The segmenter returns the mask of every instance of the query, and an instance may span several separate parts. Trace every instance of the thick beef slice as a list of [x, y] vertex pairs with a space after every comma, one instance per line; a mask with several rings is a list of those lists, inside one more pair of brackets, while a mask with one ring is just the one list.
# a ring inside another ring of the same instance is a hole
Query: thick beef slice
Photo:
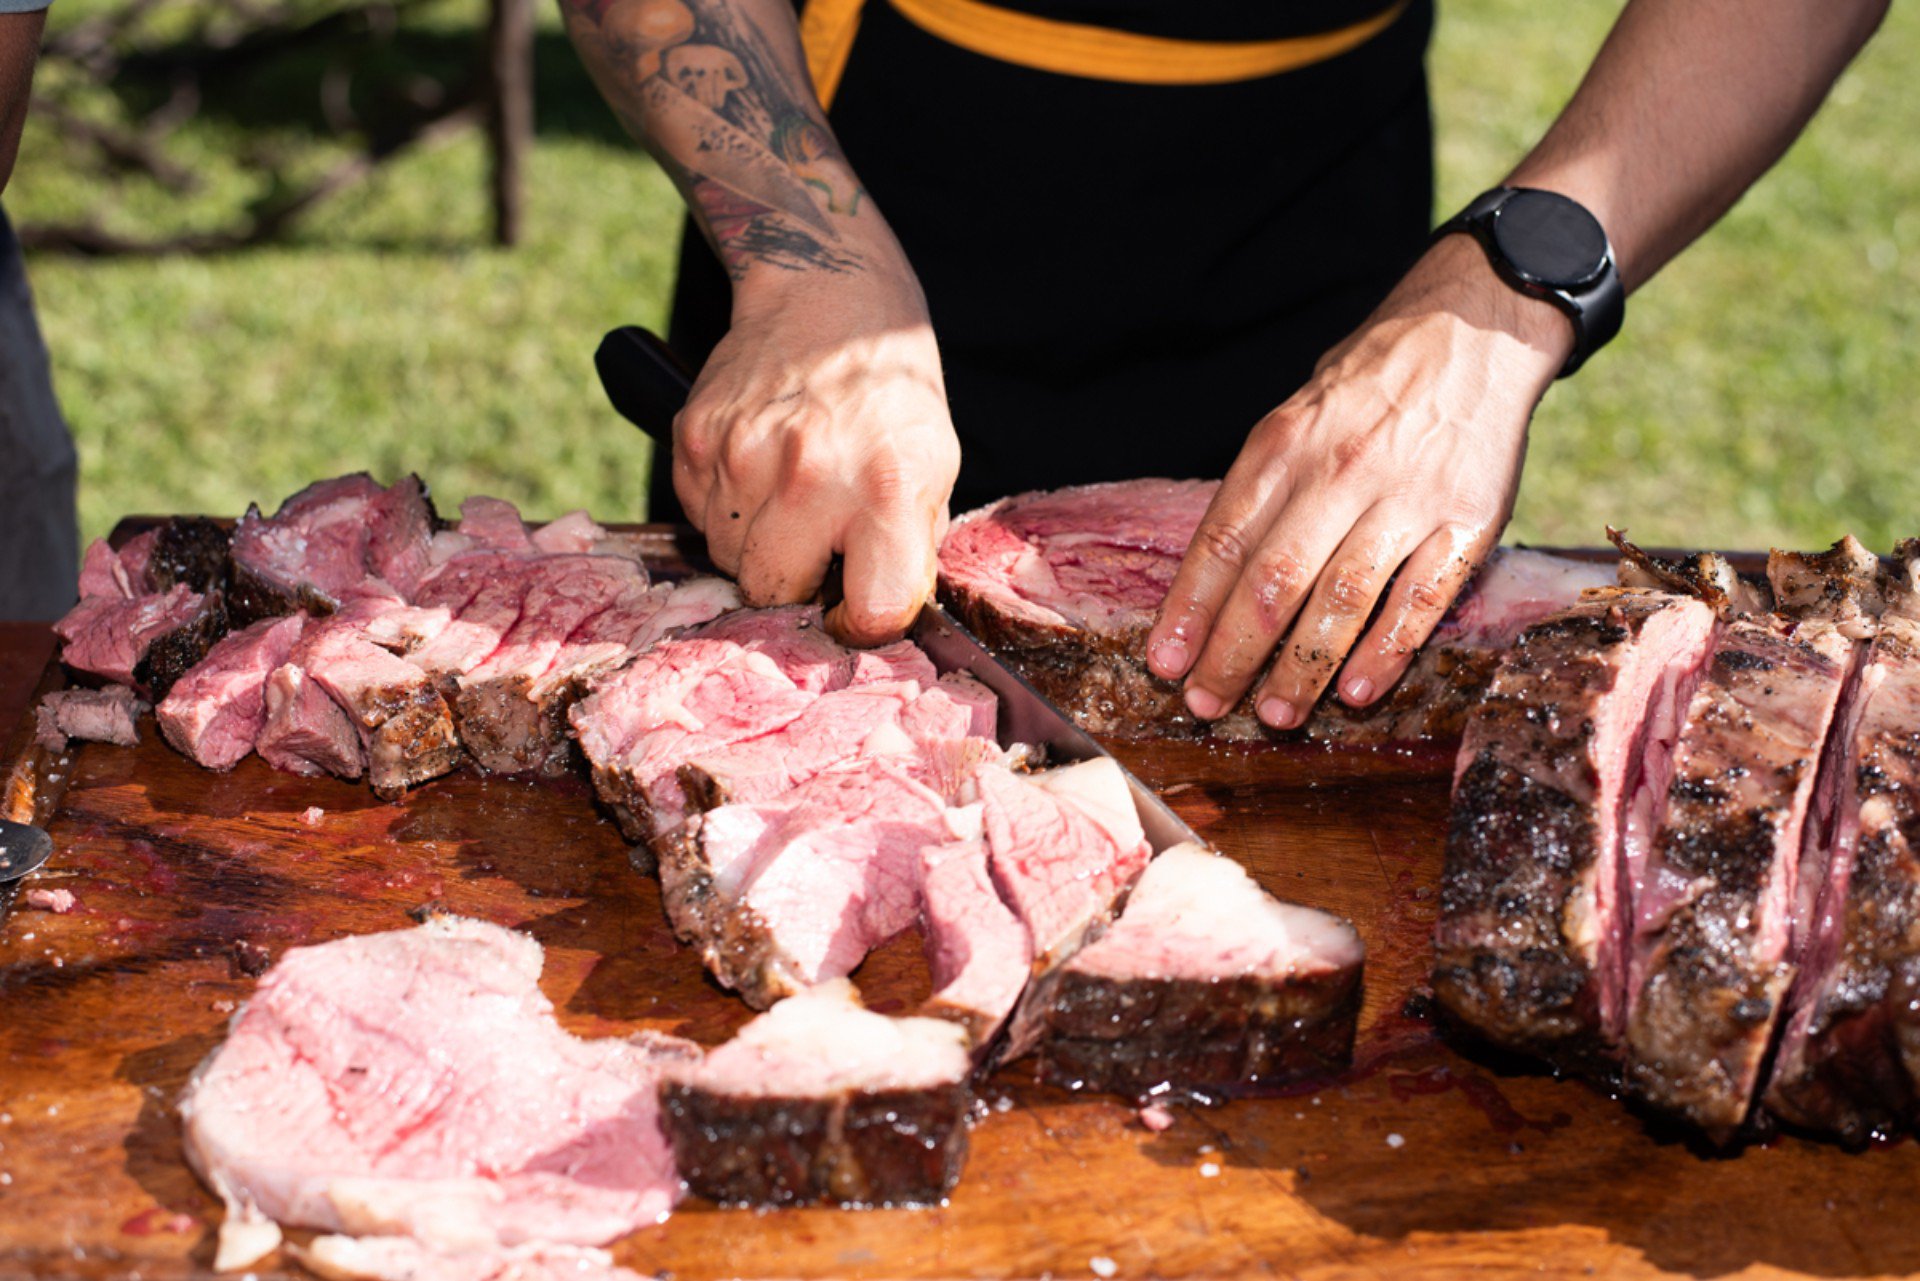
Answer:
[[1167, 1091], [1208, 1095], [1343, 1070], [1350, 1060], [1361, 991], [1362, 946], [1350, 924], [1322, 912], [1274, 900], [1237, 863], [1191, 844], [1159, 854], [1142, 873], [1119, 920], [1102, 937], [1079, 951], [1049, 978], [1038, 1053], [1041, 1072], [1056, 1083], [1138, 1097]]
[[647, 592], [646, 573], [629, 560], [613, 557], [568, 554], [542, 557], [528, 563], [518, 617], [491, 655], [455, 679], [453, 706], [463, 743], [481, 768], [495, 772], [554, 771], [566, 762], [563, 724], [535, 699], [534, 690], [576, 630], [601, 612]]
[[660, 864], [663, 898], [678, 935], [698, 949], [713, 976], [758, 1008], [804, 987], [849, 974], [872, 949], [912, 925], [917, 917], [920, 851], [946, 838], [946, 799], [887, 759], [854, 758], [769, 801], [726, 805], [695, 815], [664, 843]]
[[1802, 872], [1801, 931], [1794, 944], [1800, 972], [1789, 996], [1789, 1015], [1764, 1099], [1767, 1109], [1793, 1123], [1860, 1143], [1876, 1131], [1914, 1122], [1920, 1089], [1920, 961], [1920, 781], [1920, 630], [1902, 621], [1883, 621], [1843, 707], [1817, 787], [1816, 836]]
[[1672, 746], [1649, 726], [1676, 732], [1690, 677], [1703, 663], [1713, 630], [1713, 612], [1698, 600], [1651, 592], [1617, 591], [1597, 594], [1525, 631], [1469, 720], [1457, 768], [1436, 931], [1435, 994], [1454, 1015], [1498, 1043], [1574, 1064], [1608, 1061], [1616, 1054], [1625, 1020], [1628, 828], [1645, 831], [1666, 786], [1659, 767]]
[[85, 548], [82, 558], [78, 587], [80, 598], [129, 599], [145, 593], [144, 569], [138, 579], [131, 578], [119, 554], [103, 539], [96, 539]]
[[305, 627], [305, 615], [261, 620], [223, 638], [211, 648], [204, 659], [180, 679], [156, 708], [156, 722], [169, 743], [207, 769], [229, 770], [250, 753], [266, 721], [265, 686], [269, 675], [288, 660]]
[[135, 746], [138, 742], [138, 718], [150, 708], [133, 690], [121, 685], [111, 685], [101, 689], [68, 689], [48, 693], [36, 707], [36, 740], [55, 754], [64, 750], [69, 739], [104, 742], [119, 746]]
[[457, 529], [474, 547], [518, 555], [530, 554], [536, 551], [529, 532], [516, 507], [508, 501], [488, 496], [475, 496], [462, 501]]
[[1048, 968], [1068, 958], [1109, 916], [1115, 899], [1146, 863], [1150, 852], [1120, 770], [1112, 760], [1102, 758], [1026, 777], [990, 765], [975, 774], [994, 883], [1028, 928], [1039, 968]]
[[861, 654], [839, 644], [826, 632], [819, 607], [810, 605], [733, 611], [695, 630], [691, 635], [706, 639], [727, 641], [766, 656], [797, 688], [814, 693], [845, 687], [851, 680]]
[[432, 1249], [407, 1236], [356, 1237], [332, 1234], [317, 1237], [305, 1247], [290, 1243], [288, 1252], [310, 1271], [329, 1281], [648, 1281], [639, 1274], [613, 1264], [611, 1254], [603, 1249], [538, 1242], [491, 1249], [452, 1251]]
[[941, 1202], [957, 1181], [966, 1156], [969, 1060], [963, 1031], [946, 1021], [923, 1018], [892, 1019], [863, 1010], [849, 983], [830, 983], [780, 1002], [693, 1068], [677, 1071], [660, 1087], [662, 1116], [679, 1170], [693, 1193], [724, 1204], [774, 1205], [821, 1201], [850, 1205], [931, 1204]]
[[1033, 965], [1032, 939], [1024, 923], [1003, 900], [993, 885], [978, 805], [949, 812], [948, 825], [955, 839], [925, 847], [921, 854], [921, 911], [933, 991], [921, 1013], [957, 1022], [966, 1030], [977, 1055], [986, 1051], [1018, 1003]]
[[227, 616], [218, 593], [204, 596], [182, 585], [164, 592], [126, 597], [98, 595], [85, 597], [53, 627], [63, 642], [61, 657], [66, 666], [163, 697], [180, 675], [193, 666], [225, 631]]
[[[469, 599], [452, 610], [453, 618], [437, 636], [407, 655], [411, 661], [436, 680], [450, 697], [458, 678], [483, 664], [500, 646], [520, 616], [526, 593], [540, 575], [533, 562], [522, 559], [501, 564], [494, 553], [482, 553], [480, 557], [491, 566]], [[424, 603], [432, 584], [420, 594]]]
[[412, 597], [431, 568], [431, 540], [438, 522], [425, 486], [417, 476], [409, 473], [372, 500], [366, 509], [369, 524], [365, 567], [405, 597]]
[[917, 701], [923, 689], [918, 684], [898, 681], [856, 686], [820, 695], [792, 720], [769, 733], [689, 756], [678, 768], [681, 787], [695, 809], [710, 809], [727, 803], [750, 803], [771, 799], [812, 778], [826, 768], [858, 755], [882, 727], [897, 728], [904, 713]]
[[357, 725], [318, 682], [312, 681], [300, 667], [287, 663], [271, 673], [263, 689], [265, 716], [254, 746], [263, 760], [276, 769], [306, 775], [328, 774], [345, 779], [357, 779], [365, 773], [366, 759]]
[[1629, 1087], [1639, 1096], [1720, 1136], [1731, 1134], [1748, 1112], [1792, 974], [1789, 955], [1802, 836], [1822, 748], [1847, 673], [1851, 644], [1828, 627], [1796, 628], [1785, 620], [1763, 616], [1733, 621], [1720, 633], [1689, 708], [1677, 745], [1665, 816], [1634, 894], [1626, 1060]]
[[694, 755], [780, 728], [806, 710], [816, 697], [798, 688], [767, 656], [727, 642], [693, 638], [660, 645], [575, 705], [570, 717], [584, 752], [593, 766], [597, 792], [613, 809], [629, 839], [656, 841], [676, 829], [687, 814], [687, 800], [678, 778], [679, 765]]
[[533, 939], [481, 922], [439, 917], [416, 929], [354, 937], [286, 952], [235, 1018], [224, 1043], [197, 1069], [180, 1103], [187, 1157], [227, 1206], [218, 1268], [245, 1266], [278, 1244], [276, 1223], [373, 1236], [409, 1236], [431, 1249], [470, 1252], [534, 1241], [597, 1245], [664, 1218], [679, 1195], [679, 1182], [660, 1123], [655, 1090], [662, 1069], [697, 1058], [698, 1049], [669, 1038], [580, 1040], [562, 1030], [538, 985], [542, 954]]
[[366, 758], [369, 781], [378, 795], [393, 800], [411, 786], [446, 773], [458, 764], [461, 754], [450, 713], [430, 678], [417, 666], [373, 644], [348, 622], [330, 621], [312, 624], [293, 654], [293, 660], [346, 711], [358, 730]]
[[270, 519], [252, 506], [235, 527], [231, 540], [233, 614], [239, 623], [300, 611], [326, 613], [338, 604], [341, 594], [366, 577], [372, 506], [384, 491], [370, 476], [359, 473], [313, 484], [286, 500]]

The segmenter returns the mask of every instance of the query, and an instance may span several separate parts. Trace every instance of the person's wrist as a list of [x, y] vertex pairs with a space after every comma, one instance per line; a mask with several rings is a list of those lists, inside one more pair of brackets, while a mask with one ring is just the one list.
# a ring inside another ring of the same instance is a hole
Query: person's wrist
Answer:
[[927, 322], [929, 313], [919, 282], [895, 244], [849, 245], [850, 256], [857, 256], [850, 265], [836, 269], [822, 268], [795, 270], [770, 264], [756, 266], [734, 281], [732, 308], [734, 322], [799, 305], [810, 309], [852, 307], [870, 319], [894, 326]]
[[1448, 308], [1474, 327], [1497, 332], [1510, 339], [1530, 365], [1535, 363], [1548, 381], [1557, 375], [1575, 348], [1576, 336], [1571, 319], [1554, 304], [1518, 291], [1502, 279], [1479, 244], [1468, 234], [1443, 236], [1431, 246], [1414, 271], [1425, 276], [1431, 288], [1439, 292]]

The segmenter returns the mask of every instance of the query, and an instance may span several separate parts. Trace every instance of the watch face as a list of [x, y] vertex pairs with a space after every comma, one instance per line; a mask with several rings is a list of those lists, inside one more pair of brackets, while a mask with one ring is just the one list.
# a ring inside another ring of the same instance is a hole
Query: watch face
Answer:
[[1517, 191], [1499, 207], [1492, 220], [1491, 233], [1502, 256], [1525, 279], [1555, 289], [1574, 289], [1591, 282], [1603, 271], [1608, 244], [1599, 222], [1581, 205], [1555, 193], [1530, 189]]

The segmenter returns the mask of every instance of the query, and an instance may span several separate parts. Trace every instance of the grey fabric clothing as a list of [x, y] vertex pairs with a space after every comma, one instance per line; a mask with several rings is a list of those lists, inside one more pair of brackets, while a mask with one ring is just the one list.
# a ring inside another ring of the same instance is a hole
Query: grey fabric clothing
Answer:
[[75, 602], [79, 554], [76, 505], [77, 455], [54, 396], [47, 352], [37, 323], [18, 242], [4, 213], [0, 210], [0, 619], [53, 620]]

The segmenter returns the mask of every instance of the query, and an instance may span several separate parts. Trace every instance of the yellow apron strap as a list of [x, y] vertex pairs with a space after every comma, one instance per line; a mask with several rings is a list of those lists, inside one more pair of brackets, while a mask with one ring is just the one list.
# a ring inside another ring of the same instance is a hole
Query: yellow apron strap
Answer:
[[807, 64], [822, 110], [830, 109], [858, 30], [863, 0], [807, 0], [798, 23]]
[[[1333, 58], [1364, 43], [1391, 25], [1406, 9], [1410, 0], [1397, 0], [1376, 16], [1340, 29], [1290, 38], [1244, 42], [1211, 42], [1143, 35], [1109, 28], [1045, 19], [973, 0], [890, 0], [894, 8], [917, 26], [948, 43], [1005, 62], [1052, 73], [1128, 83], [1167, 85], [1217, 84], [1272, 76]], [[842, 7], [819, 0], [809, 0], [808, 14], [817, 8]]]
[[[1271, 76], [1334, 58], [1371, 40], [1400, 17], [1411, 0], [1397, 0], [1372, 18], [1332, 31], [1266, 41], [1210, 42], [1144, 35], [1097, 26], [1046, 19], [973, 0], [889, 0], [898, 12], [928, 33], [951, 44], [1000, 61], [1057, 74], [1138, 84], [1187, 85], [1228, 83]], [[864, 0], [806, 0], [799, 24], [806, 61], [823, 110], [830, 108], [857, 33]]]

